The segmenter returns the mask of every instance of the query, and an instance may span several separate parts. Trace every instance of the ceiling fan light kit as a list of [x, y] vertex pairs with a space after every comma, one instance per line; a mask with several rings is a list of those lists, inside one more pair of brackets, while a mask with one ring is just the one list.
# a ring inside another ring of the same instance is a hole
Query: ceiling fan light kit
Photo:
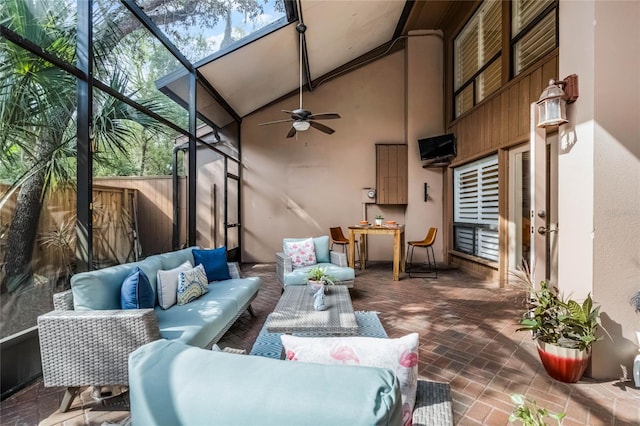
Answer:
[[305, 24], [301, 22], [296, 26], [296, 30], [299, 34], [300, 57], [299, 60], [300, 67], [299, 78], [299, 100], [300, 104], [299, 108], [292, 111], [282, 110], [285, 113], [290, 115], [290, 119], [272, 121], [258, 124], [265, 125], [287, 122], [292, 123], [292, 127], [287, 134], [286, 138], [291, 138], [299, 131], [305, 131], [312, 127], [327, 134], [333, 134], [335, 131], [331, 128], [316, 121], [316, 120], [341, 119], [340, 115], [336, 113], [328, 113], [314, 114], [310, 111], [303, 108], [302, 96], [303, 88], [303, 44], [304, 42], [303, 35], [307, 28]]

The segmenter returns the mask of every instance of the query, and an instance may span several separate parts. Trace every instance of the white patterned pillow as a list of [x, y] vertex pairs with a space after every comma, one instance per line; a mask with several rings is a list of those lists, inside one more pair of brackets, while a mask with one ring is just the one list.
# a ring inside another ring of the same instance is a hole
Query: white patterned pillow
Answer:
[[419, 337], [418, 333], [412, 333], [398, 339], [389, 339], [366, 337], [301, 337], [290, 335], [281, 335], [281, 340], [288, 360], [325, 364], [342, 364], [386, 368], [391, 369], [399, 380], [402, 399], [403, 424], [411, 424], [412, 414], [415, 401], [418, 373], [418, 355]]
[[188, 259], [184, 263], [173, 269], [169, 270], [157, 270], [157, 283], [158, 303], [162, 309], [167, 309], [176, 304], [177, 300], [178, 277], [180, 272], [192, 270], [193, 266]]
[[208, 280], [203, 266], [200, 264], [188, 271], [179, 272], [178, 278], [177, 299], [177, 304], [182, 305], [186, 304], [194, 300], [208, 292]]
[[287, 242], [285, 244], [285, 255], [291, 258], [292, 265], [293, 269], [313, 265], [317, 263], [313, 238], [309, 238], [304, 240]]

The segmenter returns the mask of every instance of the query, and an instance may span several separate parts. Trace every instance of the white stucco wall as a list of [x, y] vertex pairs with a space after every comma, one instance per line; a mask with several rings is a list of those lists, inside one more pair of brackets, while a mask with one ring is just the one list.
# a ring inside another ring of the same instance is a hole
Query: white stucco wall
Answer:
[[559, 288], [578, 300], [591, 291], [596, 302], [601, 305], [601, 321], [608, 333], [594, 347], [591, 375], [596, 378], [618, 378], [631, 373], [631, 365], [637, 349], [634, 332], [640, 329], [640, 316], [634, 312], [628, 301], [640, 288], [640, 42], [640, 1], [560, 1], [560, 78], [573, 73], [578, 74], [580, 81], [580, 98], [567, 108], [570, 123], [560, 128], [559, 186]]

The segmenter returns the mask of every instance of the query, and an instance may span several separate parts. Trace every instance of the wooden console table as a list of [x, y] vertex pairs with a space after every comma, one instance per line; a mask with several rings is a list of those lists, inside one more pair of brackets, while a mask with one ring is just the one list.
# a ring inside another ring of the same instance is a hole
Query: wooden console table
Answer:
[[380, 226], [360, 225], [349, 226], [349, 266], [354, 268], [355, 262], [355, 243], [356, 235], [360, 235], [360, 269], [365, 269], [367, 254], [367, 235], [393, 235], [394, 239], [393, 254], [393, 280], [398, 282], [400, 271], [405, 272], [405, 253], [404, 249], [405, 241], [405, 229], [404, 225], [386, 225]]

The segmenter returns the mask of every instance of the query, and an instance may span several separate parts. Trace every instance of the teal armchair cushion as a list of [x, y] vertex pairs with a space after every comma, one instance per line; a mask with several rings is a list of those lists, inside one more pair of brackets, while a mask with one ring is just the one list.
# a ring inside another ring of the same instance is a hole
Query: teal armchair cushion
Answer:
[[174, 342], [159, 340], [140, 347], [129, 356], [129, 387], [132, 425], [162, 424], [203, 425], [207, 424], [279, 426], [294, 425], [402, 425], [399, 383], [391, 370], [369, 367], [299, 363], [199, 349]]

